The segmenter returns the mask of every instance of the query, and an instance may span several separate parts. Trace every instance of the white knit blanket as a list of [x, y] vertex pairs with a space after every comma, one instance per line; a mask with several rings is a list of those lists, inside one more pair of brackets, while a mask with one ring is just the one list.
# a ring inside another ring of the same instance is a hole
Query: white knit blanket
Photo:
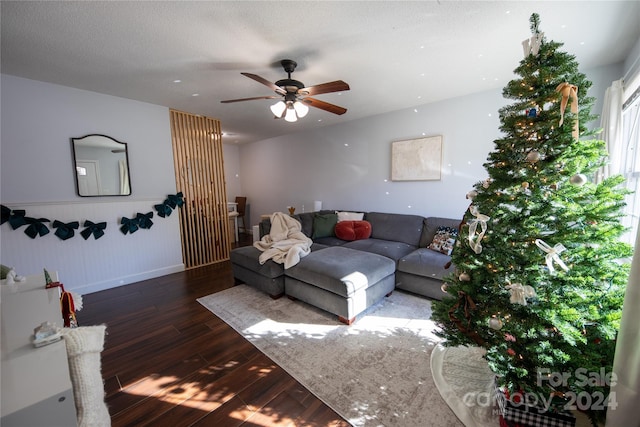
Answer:
[[312, 240], [305, 235], [301, 230], [301, 223], [285, 213], [279, 212], [271, 214], [271, 229], [269, 234], [262, 237], [260, 241], [254, 242], [254, 247], [263, 252], [259, 258], [260, 265], [271, 259], [278, 264], [284, 264], [284, 268], [287, 269], [297, 264], [301, 258], [308, 255], [311, 251]]

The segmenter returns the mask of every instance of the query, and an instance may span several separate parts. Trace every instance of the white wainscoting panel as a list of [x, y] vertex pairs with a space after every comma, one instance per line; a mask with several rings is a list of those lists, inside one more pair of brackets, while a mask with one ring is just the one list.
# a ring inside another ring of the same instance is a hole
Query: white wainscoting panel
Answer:
[[[8, 222], [1, 226], [0, 263], [14, 267], [19, 275], [39, 274], [45, 268], [51, 271], [57, 271], [66, 290], [74, 290], [82, 295], [184, 270], [182, 259], [178, 212], [174, 211], [169, 217], [160, 218], [152, 205], [162, 203], [164, 197], [155, 200], [115, 201], [111, 198], [106, 201], [89, 199], [78, 202], [6, 204], [10, 209], [25, 209], [27, 217], [46, 218], [52, 222], [44, 224], [50, 229], [50, 234], [32, 239], [24, 233], [25, 225], [14, 231]], [[125, 235], [119, 230], [121, 217], [133, 218], [138, 213], [154, 212], [153, 225], [150, 229], [140, 229], [134, 233]], [[80, 227], [72, 238], [64, 241], [56, 236], [52, 223], [56, 219], [65, 223], [76, 220], [80, 222]], [[108, 224], [104, 236], [97, 240], [92, 236], [86, 240], [80, 235], [85, 219], [96, 223], [104, 221]]]

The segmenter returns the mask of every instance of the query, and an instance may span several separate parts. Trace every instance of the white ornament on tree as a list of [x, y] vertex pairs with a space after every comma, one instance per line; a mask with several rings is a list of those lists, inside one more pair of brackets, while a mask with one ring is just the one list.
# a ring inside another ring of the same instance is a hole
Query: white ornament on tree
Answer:
[[522, 43], [525, 58], [526, 56], [532, 55], [537, 56], [544, 36], [543, 32], [532, 35], [529, 39], [524, 40]]
[[[469, 233], [468, 240], [469, 244], [472, 249], [476, 254], [480, 254], [482, 251], [481, 239], [482, 240], [487, 230], [487, 222], [491, 219], [486, 215], [479, 213], [477, 207], [473, 205], [469, 207], [470, 212], [476, 217], [468, 222], [469, 228]], [[476, 233], [478, 225], [480, 225], [480, 232], [476, 237]]]
[[488, 322], [489, 327], [494, 330], [500, 330], [503, 326], [503, 325], [502, 321], [498, 318], [494, 316], [489, 319]]
[[526, 298], [531, 298], [537, 296], [534, 288], [528, 285], [523, 285], [520, 283], [514, 283], [506, 286], [506, 288], [511, 292], [510, 302], [514, 304], [527, 305]]
[[552, 247], [544, 241], [540, 239], [536, 239], [535, 242], [536, 246], [546, 253], [545, 258], [546, 263], [550, 273], [554, 274], [555, 270], [553, 264], [554, 260], [564, 271], [569, 271], [569, 269], [564, 262], [560, 259], [559, 254], [567, 249], [560, 243], [559, 243]]

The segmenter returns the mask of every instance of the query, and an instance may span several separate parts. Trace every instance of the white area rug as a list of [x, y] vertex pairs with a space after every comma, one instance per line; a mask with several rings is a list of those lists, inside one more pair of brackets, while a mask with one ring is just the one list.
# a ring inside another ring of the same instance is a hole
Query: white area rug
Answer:
[[430, 367], [431, 353], [439, 339], [432, 333], [436, 325], [430, 320], [431, 306], [429, 300], [397, 291], [361, 315], [351, 327], [338, 323], [335, 316], [298, 301], [292, 301], [285, 297], [275, 300], [263, 293], [244, 285], [239, 286], [198, 299], [200, 303], [235, 329], [328, 405], [355, 426], [439, 426], [454, 427], [463, 425], [442, 398], [434, 382]]
[[499, 423], [497, 414], [493, 411], [494, 397], [494, 375], [483, 358], [484, 349], [464, 347], [444, 347], [438, 344], [431, 353], [431, 368], [434, 381], [443, 398], [466, 427], [497, 427]]

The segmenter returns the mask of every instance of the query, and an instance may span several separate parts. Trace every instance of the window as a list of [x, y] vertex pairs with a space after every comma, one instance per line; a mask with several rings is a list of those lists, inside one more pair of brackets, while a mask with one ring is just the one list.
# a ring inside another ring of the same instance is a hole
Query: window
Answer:
[[635, 237], [638, 231], [638, 224], [640, 216], [640, 86], [637, 78], [635, 87], [629, 87], [625, 88], [625, 94], [633, 90], [630, 96], [625, 96], [625, 101], [622, 108], [622, 142], [625, 155], [623, 158], [622, 173], [625, 178], [625, 186], [634, 193], [628, 195], [626, 199], [627, 205], [625, 209], [626, 216], [623, 221], [624, 225], [630, 228], [630, 232], [624, 235], [624, 241], [633, 245], [635, 242]]

